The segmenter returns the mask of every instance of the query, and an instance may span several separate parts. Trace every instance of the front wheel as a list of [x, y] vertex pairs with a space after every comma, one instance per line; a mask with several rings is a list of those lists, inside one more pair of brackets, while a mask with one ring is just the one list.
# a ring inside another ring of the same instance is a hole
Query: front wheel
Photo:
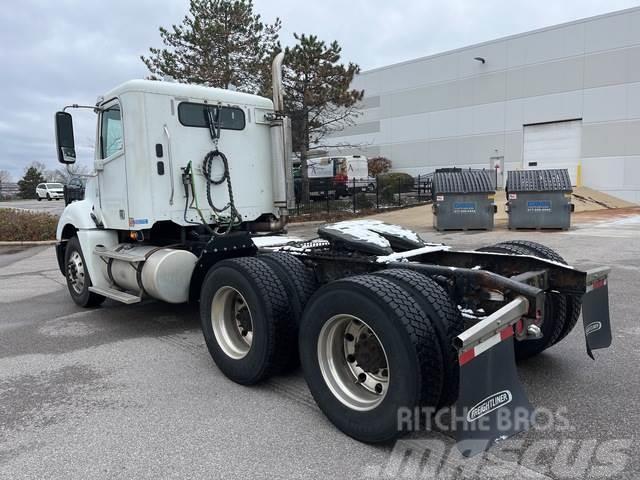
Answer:
[[433, 407], [439, 404], [443, 380], [441, 351], [433, 326], [428, 317], [408, 291], [387, 278], [370, 275], [361, 275], [332, 282], [321, 288], [311, 299], [304, 313], [299, 334], [299, 348], [304, 377], [317, 404], [334, 425], [348, 435], [360, 441], [375, 443], [389, 441], [399, 436], [412, 426], [401, 424], [398, 420], [403, 411], [412, 412], [418, 406]]
[[37, 197], [37, 201], [42, 201], [42, 199], [38, 193]]
[[92, 284], [86, 265], [85, 259], [82, 252], [78, 238], [75, 236], [67, 242], [65, 253], [65, 273], [68, 289], [74, 302], [80, 306], [85, 307], [94, 307], [100, 305], [105, 299], [105, 297], [89, 291], [89, 288]]

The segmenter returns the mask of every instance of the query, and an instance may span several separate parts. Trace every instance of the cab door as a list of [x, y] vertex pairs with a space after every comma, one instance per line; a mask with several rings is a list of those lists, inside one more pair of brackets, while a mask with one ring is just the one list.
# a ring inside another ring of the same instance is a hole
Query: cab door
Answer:
[[121, 107], [118, 99], [103, 104], [99, 121], [99, 138], [95, 165], [98, 173], [99, 193], [99, 202], [103, 221], [106, 228], [129, 229], [127, 192], [126, 157]]

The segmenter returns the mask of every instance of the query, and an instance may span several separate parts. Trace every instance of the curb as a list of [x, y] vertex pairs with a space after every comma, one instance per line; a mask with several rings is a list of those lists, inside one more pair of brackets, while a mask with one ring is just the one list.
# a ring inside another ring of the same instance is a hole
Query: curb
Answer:
[[38, 246], [55, 245], [57, 242], [57, 240], [45, 240], [43, 241], [0, 241], [0, 246]]

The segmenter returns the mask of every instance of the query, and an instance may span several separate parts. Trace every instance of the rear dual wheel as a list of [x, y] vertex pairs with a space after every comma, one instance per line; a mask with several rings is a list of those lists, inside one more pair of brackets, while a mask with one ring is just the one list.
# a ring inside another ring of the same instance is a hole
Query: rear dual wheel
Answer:
[[[575, 327], [581, 311], [581, 304], [578, 298], [565, 295], [555, 292], [549, 292], [547, 296], [546, 308], [542, 330], [543, 337], [539, 339], [515, 342], [515, 354], [517, 359], [525, 359], [536, 355], [562, 340]], [[500, 243], [479, 249], [479, 251], [534, 256], [564, 264], [568, 263], [562, 257], [553, 250], [541, 244], [535, 242], [522, 240], [515, 240]]]
[[207, 275], [201, 291], [201, 318], [204, 337], [214, 361], [227, 377], [241, 384], [253, 384], [287, 368], [296, 349], [294, 344], [299, 321], [298, 347], [304, 376], [317, 404], [332, 422], [346, 434], [364, 442], [383, 442], [400, 436], [409, 426], [398, 424], [398, 416], [402, 408], [435, 407], [451, 403], [457, 394], [457, 359], [450, 349], [452, 337], [458, 334], [462, 324], [456, 308], [442, 289], [427, 277], [411, 272], [388, 270], [375, 275], [355, 276], [327, 284], [315, 293], [302, 313], [308, 295], [315, 287], [315, 282], [298, 259], [289, 254], [232, 259], [219, 262]]
[[[343, 432], [359, 440], [367, 442], [382, 442], [391, 440], [401, 435], [408, 426], [399, 424], [399, 413], [404, 409], [413, 413], [415, 407], [436, 407], [450, 401], [452, 376], [449, 353], [444, 353], [435, 325], [439, 324], [446, 331], [444, 315], [430, 303], [429, 298], [414, 290], [394, 270], [379, 274], [354, 276], [327, 284], [312, 297], [304, 313], [300, 328], [299, 344], [302, 369], [311, 392], [322, 411]], [[428, 278], [416, 279], [428, 291], [434, 286]], [[451, 304], [446, 294], [444, 300]]]
[[297, 334], [300, 317], [309, 296], [313, 293], [315, 282], [298, 259], [288, 254], [281, 253], [254, 257], [245, 257], [221, 261], [214, 266], [204, 280], [201, 292], [200, 305], [201, 326], [209, 352], [217, 365], [226, 376], [238, 383], [247, 385], [257, 383], [277, 373], [293, 369], [298, 363]]

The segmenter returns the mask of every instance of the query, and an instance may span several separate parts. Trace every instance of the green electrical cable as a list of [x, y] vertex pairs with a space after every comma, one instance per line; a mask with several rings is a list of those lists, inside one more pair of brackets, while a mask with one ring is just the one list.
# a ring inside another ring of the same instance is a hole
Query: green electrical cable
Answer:
[[[204, 226], [213, 234], [213, 229], [209, 225], [204, 216], [204, 215], [199, 207], [197, 192], [195, 186], [195, 175], [192, 170], [191, 179], [191, 187], [193, 195], [192, 206], [195, 202], [195, 208], [199, 215], [201, 219]], [[191, 160], [189, 163], [189, 168], [191, 168]], [[217, 221], [217, 216], [216, 219]]]

